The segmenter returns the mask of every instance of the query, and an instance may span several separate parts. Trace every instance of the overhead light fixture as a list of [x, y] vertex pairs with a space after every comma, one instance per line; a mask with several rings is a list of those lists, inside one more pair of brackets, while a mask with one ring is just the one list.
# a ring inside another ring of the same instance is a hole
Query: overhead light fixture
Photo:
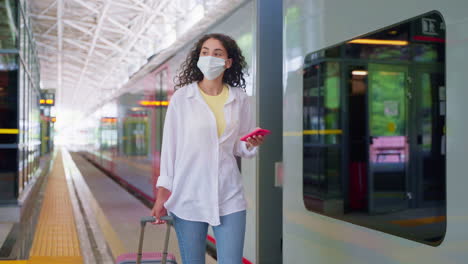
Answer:
[[352, 75], [359, 76], [364, 76], [368, 75], [368, 71], [362, 70], [353, 70], [352, 73]]
[[409, 42], [408, 41], [398, 40], [390, 40], [370, 39], [355, 39], [348, 42], [346, 43], [351, 44], [361, 44], [380, 45], [389, 45], [404, 46], [409, 44]]

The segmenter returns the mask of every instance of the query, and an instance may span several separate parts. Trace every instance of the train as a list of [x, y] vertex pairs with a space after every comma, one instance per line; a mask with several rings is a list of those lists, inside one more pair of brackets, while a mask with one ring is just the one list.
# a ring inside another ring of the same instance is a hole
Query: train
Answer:
[[286, 0], [284, 4], [284, 67], [283, 150], [284, 174], [283, 203], [283, 263], [465, 263], [468, 256], [464, 248], [468, 240], [468, 232], [465, 228], [468, 210], [463, 201], [467, 180], [465, 176], [467, 143], [464, 137], [467, 127], [463, 121], [467, 58], [467, 30], [460, 30], [468, 24], [468, 4], [464, 1], [366, 1], [344, 1]]
[[[284, 0], [282, 4], [282, 77], [282, 142], [269, 142], [265, 144], [282, 143], [281, 205], [270, 204], [266, 210], [282, 209], [281, 231], [281, 249], [279, 254], [283, 263], [465, 263], [468, 238], [467, 220], [468, 209], [464, 201], [468, 179], [464, 174], [468, 169], [466, 159], [468, 143], [465, 139], [464, 98], [468, 98], [466, 69], [468, 65], [468, 2], [460, 0], [435, 1], [408, 0], [382, 1], [358, 0], [354, 1]], [[148, 200], [154, 199], [154, 186], [159, 174], [159, 163], [164, 117], [174, 90], [174, 79], [181, 64], [197, 37], [206, 33], [219, 32], [232, 36], [240, 46], [249, 65], [246, 91], [251, 100], [252, 109], [256, 109], [258, 84], [256, 80], [257, 38], [256, 1], [242, 1], [238, 6], [153, 66], [142, 76], [133, 80], [120, 95], [105, 104], [85, 120], [75, 136], [81, 151], [88, 159], [126, 183]], [[258, 157], [251, 160], [239, 160], [248, 204], [244, 263], [265, 263], [258, 255], [260, 225], [268, 223], [259, 222], [258, 183]], [[214, 245], [215, 240], [211, 229], [207, 241]]]

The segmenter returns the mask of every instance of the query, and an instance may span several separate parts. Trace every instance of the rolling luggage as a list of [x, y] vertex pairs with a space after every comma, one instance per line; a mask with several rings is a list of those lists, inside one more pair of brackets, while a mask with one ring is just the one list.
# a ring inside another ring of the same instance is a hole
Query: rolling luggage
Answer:
[[151, 216], [147, 217], [143, 217], [140, 221], [141, 228], [138, 249], [138, 253], [129, 253], [123, 254], [118, 257], [116, 261], [117, 264], [170, 264], [177, 264], [174, 255], [167, 253], [168, 244], [169, 240], [170, 232], [170, 223], [172, 220], [172, 216], [165, 216], [160, 219], [166, 221], [167, 228], [165, 238], [164, 246], [164, 250], [162, 253], [158, 252], [154, 252], [142, 253], [142, 249], [144, 236], [144, 232], [146, 223], [155, 221], [155, 218]]

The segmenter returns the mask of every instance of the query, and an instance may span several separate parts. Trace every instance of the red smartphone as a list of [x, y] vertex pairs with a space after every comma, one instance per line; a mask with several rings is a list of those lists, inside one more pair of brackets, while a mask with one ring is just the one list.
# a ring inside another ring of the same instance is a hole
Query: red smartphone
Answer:
[[266, 129], [263, 129], [259, 128], [248, 134], [244, 136], [239, 140], [244, 141], [248, 140], [246, 139], [253, 136], [259, 136], [259, 135], [263, 136], [267, 135], [271, 133], [272, 132]]

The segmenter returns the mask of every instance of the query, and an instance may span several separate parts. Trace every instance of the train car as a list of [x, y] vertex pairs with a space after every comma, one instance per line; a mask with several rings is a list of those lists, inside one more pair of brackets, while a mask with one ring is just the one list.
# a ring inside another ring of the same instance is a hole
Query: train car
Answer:
[[466, 249], [468, 238], [467, 220], [468, 210], [464, 200], [468, 184], [466, 154], [468, 143], [464, 138], [468, 127], [464, 121], [468, 60], [468, 2], [453, 0], [444, 1], [420, 0], [370, 1], [366, 0], [348, 1], [285, 0], [283, 8], [284, 69], [283, 146], [284, 154], [283, 223], [283, 263], [465, 263], [468, 256]]

